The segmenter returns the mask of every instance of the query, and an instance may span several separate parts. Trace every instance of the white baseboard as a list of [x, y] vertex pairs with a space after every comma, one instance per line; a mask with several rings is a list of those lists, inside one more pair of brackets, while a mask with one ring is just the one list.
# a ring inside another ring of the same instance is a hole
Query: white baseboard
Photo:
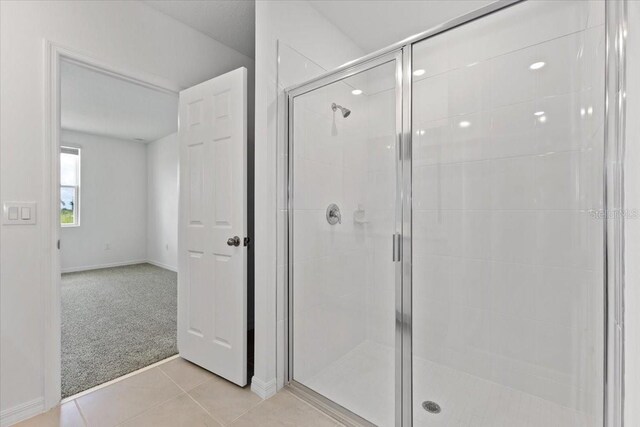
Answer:
[[0, 414], [0, 426], [6, 427], [27, 419], [44, 412], [44, 398], [38, 398], [31, 401], [20, 404], [14, 407], [3, 410]]
[[256, 394], [263, 399], [267, 399], [272, 396], [276, 394], [277, 390], [276, 379], [274, 378], [266, 382], [261, 380], [255, 376], [253, 376], [251, 382], [251, 390]]
[[175, 272], [177, 272], [177, 267], [172, 266], [155, 261], [151, 260], [147, 260], [146, 262], [150, 264], [154, 265], [161, 268]]
[[102, 264], [93, 265], [87, 266], [74, 267], [66, 268], [62, 268], [61, 271], [63, 273], [86, 271], [105, 268], [124, 266], [139, 264], [149, 262], [145, 259], [141, 259], [143, 260], [138, 260], [121, 262]]

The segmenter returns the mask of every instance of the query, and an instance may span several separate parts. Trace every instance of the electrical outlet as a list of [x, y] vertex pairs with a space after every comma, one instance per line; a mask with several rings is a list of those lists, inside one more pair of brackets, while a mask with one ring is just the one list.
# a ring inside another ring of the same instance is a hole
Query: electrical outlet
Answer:
[[105, 250], [110, 250], [111, 248], [110, 243], [105, 243]]
[[169, 243], [165, 244], [165, 248], [168, 252], [169, 249], [169, 245], [167, 244]]

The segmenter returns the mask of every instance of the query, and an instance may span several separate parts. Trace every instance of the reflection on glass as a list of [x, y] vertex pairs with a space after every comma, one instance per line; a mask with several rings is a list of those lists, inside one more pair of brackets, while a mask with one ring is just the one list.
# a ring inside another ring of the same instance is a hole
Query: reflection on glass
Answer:
[[[425, 72], [413, 77], [413, 125], [416, 130], [413, 141], [413, 376], [413, 425], [595, 426], [602, 425], [603, 355], [602, 224], [587, 213], [602, 206], [603, 121], [604, 3], [602, 2], [525, 2], [413, 46], [414, 67]], [[425, 410], [424, 401], [435, 401], [443, 410], [437, 415]]]

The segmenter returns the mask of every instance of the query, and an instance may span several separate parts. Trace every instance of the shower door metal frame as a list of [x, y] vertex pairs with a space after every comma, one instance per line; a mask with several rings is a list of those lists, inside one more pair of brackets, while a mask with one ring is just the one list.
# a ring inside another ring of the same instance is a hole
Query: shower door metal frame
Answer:
[[[411, 311], [412, 273], [412, 199], [411, 195], [412, 175], [412, 49], [414, 44], [527, 0], [499, 0], [353, 61], [308, 81], [285, 89], [285, 145], [287, 153], [286, 189], [287, 203], [285, 251], [288, 268], [285, 267], [286, 317], [284, 381], [294, 392], [315, 403], [346, 424], [371, 424], [362, 418], [293, 380], [292, 346], [293, 320], [292, 278], [293, 274], [293, 218], [292, 214], [293, 188], [293, 98], [297, 96], [341, 80], [395, 59], [400, 66], [398, 77], [402, 93], [396, 95], [396, 116], [398, 128], [397, 145], [399, 149], [397, 197], [399, 197], [400, 229], [402, 240], [400, 262], [396, 269], [396, 426], [412, 426], [412, 315]], [[603, 222], [604, 287], [604, 314], [603, 427], [624, 427], [624, 282], [624, 159], [626, 104], [626, 62], [627, 0], [612, 1], [603, 0], [605, 7], [605, 38], [607, 48], [605, 58], [605, 103], [604, 172], [603, 181], [604, 189], [603, 208], [607, 218], [610, 213], [619, 213]]]
[[[399, 233], [402, 243], [399, 255], [399, 261], [395, 262], [395, 346], [395, 415], [396, 425], [402, 425], [403, 393], [398, 392], [407, 389], [402, 383], [406, 376], [403, 372], [406, 341], [410, 339], [410, 325], [403, 322], [408, 318], [403, 313], [404, 289], [411, 284], [411, 246], [404, 237], [406, 233], [410, 233], [411, 220], [410, 209], [403, 209], [412, 203], [405, 200], [410, 191], [411, 181], [404, 182], [406, 176], [410, 177], [410, 128], [405, 130], [405, 125], [410, 123], [410, 118], [405, 117], [403, 112], [406, 102], [403, 98], [407, 95], [406, 82], [405, 57], [410, 54], [410, 48], [403, 47], [359, 63], [296, 87], [285, 90], [286, 108], [285, 115], [287, 119], [286, 126], [287, 168], [286, 175], [287, 213], [286, 217], [287, 225], [286, 249], [287, 257], [286, 279], [287, 299], [287, 331], [285, 338], [287, 360], [285, 364], [285, 384], [297, 395], [321, 407], [335, 418], [348, 425], [373, 425], [367, 420], [354, 413], [298, 382], [294, 378], [293, 347], [293, 315], [294, 232], [293, 204], [294, 198], [294, 103], [295, 98], [321, 88], [341, 81], [357, 74], [363, 73], [382, 65], [391, 63], [395, 63], [395, 97], [396, 125], [395, 142], [397, 155], [395, 161], [396, 177], [395, 196], [396, 211], [394, 228], [388, 237], [392, 239]], [[394, 254], [389, 253], [390, 261]]]

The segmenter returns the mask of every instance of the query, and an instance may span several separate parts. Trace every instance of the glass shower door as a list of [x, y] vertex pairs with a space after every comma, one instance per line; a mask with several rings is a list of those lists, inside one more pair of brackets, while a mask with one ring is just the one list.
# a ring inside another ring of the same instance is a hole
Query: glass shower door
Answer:
[[395, 329], [397, 264], [392, 257], [392, 237], [398, 231], [397, 218], [398, 152], [397, 61], [391, 60], [375, 67], [295, 96], [290, 106], [293, 123], [289, 152], [290, 176], [293, 197], [289, 200], [290, 240], [289, 258], [292, 329], [290, 334], [291, 380], [303, 386], [370, 422], [382, 426], [391, 426], [395, 424], [396, 334]]
[[563, 1], [521, 3], [413, 45], [413, 302], [412, 306], [413, 380], [413, 424], [417, 426], [452, 425], [495, 426], [595, 426], [603, 424], [603, 222], [593, 214], [603, 207], [604, 2]]

